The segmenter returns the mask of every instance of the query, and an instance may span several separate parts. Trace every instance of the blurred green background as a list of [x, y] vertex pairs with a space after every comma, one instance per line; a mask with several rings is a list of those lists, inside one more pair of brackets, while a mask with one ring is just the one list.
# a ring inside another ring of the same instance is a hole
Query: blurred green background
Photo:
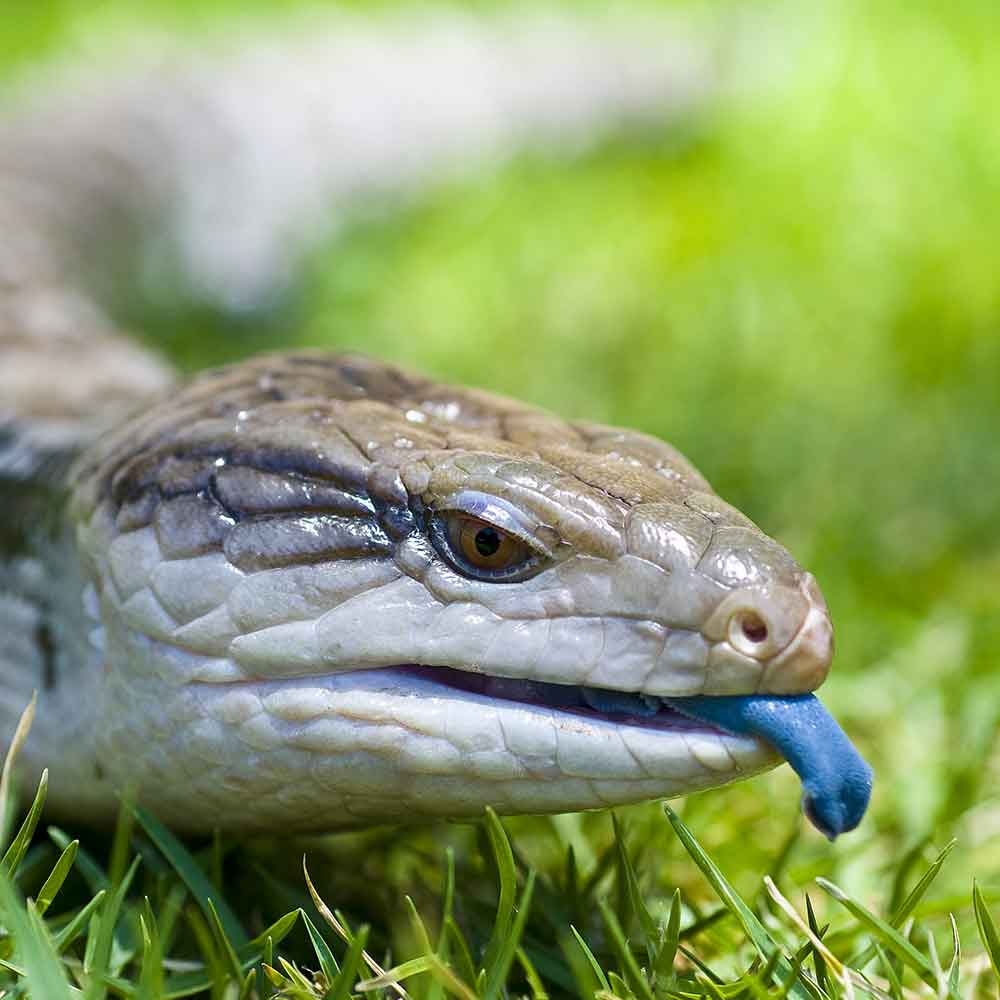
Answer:
[[[888, 869], [923, 839], [960, 839], [928, 910], [959, 907], [964, 920], [973, 873], [1000, 899], [1000, 759], [996, 752], [1000, 705], [1000, 446], [1000, 5], [978, 0], [832, 1], [809, 6], [696, 4], [689, 8], [708, 25], [744, 24], [747, 35], [731, 54], [731, 87], [700, 114], [660, 132], [616, 139], [575, 160], [530, 156], [425, 194], [399, 211], [353, 223], [314, 257], [294, 307], [254, 329], [183, 310], [154, 322], [166, 346], [187, 368], [269, 347], [302, 344], [358, 348], [438, 375], [519, 396], [566, 414], [637, 427], [677, 443], [725, 496], [791, 548], [825, 588], [837, 629], [839, 656], [823, 697], [876, 768], [873, 812], [860, 831], [831, 847], [809, 830], [794, 847], [787, 876], [798, 886], [817, 873], [831, 874], [874, 903], [889, 898]], [[698, 796], [685, 804], [684, 818], [740, 888], [752, 894], [797, 819], [798, 782], [784, 769], [742, 785]], [[3, 72], [14, 76], [41, 57], [71, 52], [78, 39], [139, 23], [130, 0], [30, 5], [7, 0], [0, 43]], [[624, 811], [647, 842], [651, 883], [702, 889], [654, 806]], [[220, 30], [230, 16], [264, 16], [265, 3], [144, 3], [142, 20], [194, 35]], [[583, 852], [611, 835], [606, 817], [591, 817], [558, 826]], [[548, 820], [513, 824], [544, 868]]]

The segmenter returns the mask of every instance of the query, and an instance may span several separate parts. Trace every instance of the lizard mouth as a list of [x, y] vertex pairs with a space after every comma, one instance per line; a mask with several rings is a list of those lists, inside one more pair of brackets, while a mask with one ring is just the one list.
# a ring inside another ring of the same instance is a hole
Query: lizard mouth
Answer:
[[576, 714], [589, 715], [605, 723], [640, 727], [674, 733], [707, 733], [719, 736], [750, 736], [771, 746], [790, 764], [802, 781], [804, 811], [812, 823], [831, 840], [857, 826], [867, 809], [872, 787], [872, 771], [831, 716], [813, 694], [663, 697], [605, 689], [499, 677], [448, 668], [413, 665], [395, 669], [406, 674], [475, 695]]
[[393, 668], [395, 672], [445, 686], [456, 690], [491, 698], [600, 718], [604, 721], [677, 731], [726, 733], [722, 727], [680, 712], [670, 702], [681, 700], [601, 688], [496, 676], [441, 666], [406, 665]]

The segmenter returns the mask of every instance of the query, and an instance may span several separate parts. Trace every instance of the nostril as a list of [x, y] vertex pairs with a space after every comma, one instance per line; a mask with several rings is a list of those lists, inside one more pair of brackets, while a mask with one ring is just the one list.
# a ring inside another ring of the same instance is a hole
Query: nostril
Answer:
[[743, 613], [738, 624], [744, 637], [750, 642], [756, 645], [766, 642], [769, 634], [768, 629], [766, 624], [760, 616], [753, 612]]
[[733, 649], [742, 654], [757, 659], [763, 659], [773, 653], [773, 641], [769, 625], [761, 613], [754, 608], [744, 606], [731, 615], [728, 624], [728, 640]]

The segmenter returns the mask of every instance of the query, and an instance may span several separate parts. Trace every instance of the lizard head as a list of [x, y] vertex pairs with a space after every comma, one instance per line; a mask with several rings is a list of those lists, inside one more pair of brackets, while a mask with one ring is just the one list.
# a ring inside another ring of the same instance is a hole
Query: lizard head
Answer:
[[309, 353], [266, 357], [202, 375], [177, 394], [93, 448], [76, 467], [73, 507], [101, 630], [102, 679], [99, 754], [113, 781], [136, 781], [152, 806], [178, 826], [305, 829], [417, 817], [478, 815], [487, 803], [504, 812], [550, 812], [619, 804], [725, 783], [781, 761], [766, 728], [709, 720], [683, 706], [735, 697], [802, 695], [822, 683], [832, 658], [831, 621], [816, 583], [781, 546], [712, 492], [704, 478], [670, 445], [641, 433], [563, 419], [499, 396], [435, 383], [369, 359]]

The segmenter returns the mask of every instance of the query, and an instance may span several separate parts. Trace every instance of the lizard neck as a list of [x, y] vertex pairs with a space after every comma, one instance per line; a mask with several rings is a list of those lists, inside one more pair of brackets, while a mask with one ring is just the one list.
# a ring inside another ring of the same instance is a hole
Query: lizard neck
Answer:
[[22, 533], [19, 547], [0, 553], [0, 715], [0, 738], [7, 744], [33, 694], [37, 692], [37, 706], [32, 730], [18, 757], [16, 776], [21, 794], [30, 800], [43, 769], [49, 767], [49, 801], [57, 803], [59, 811], [83, 817], [105, 815], [115, 799], [98, 763], [95, 746], [103, 660], [101, 637], [85, 607], [85, 582], [78, 554], [62, 521], [53, 533], [40, 529]]

